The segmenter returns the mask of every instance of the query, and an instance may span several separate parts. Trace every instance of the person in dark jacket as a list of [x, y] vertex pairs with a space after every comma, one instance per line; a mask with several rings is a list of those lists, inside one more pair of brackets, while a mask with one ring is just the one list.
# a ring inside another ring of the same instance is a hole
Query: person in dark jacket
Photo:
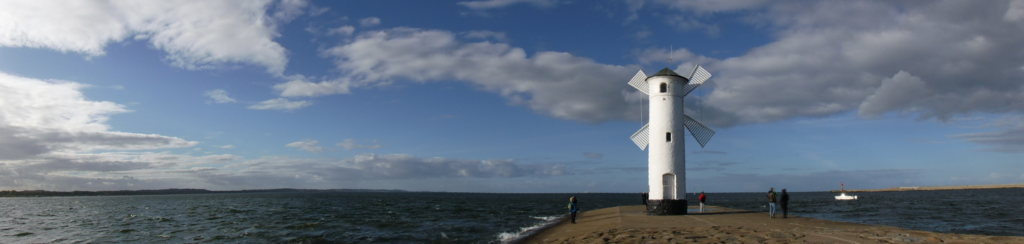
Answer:
[[770, 188], [770, 189], [767, 196], [769, 203], [769, 213], [771, 218], [774, 218], [774, 216], [776, 209], [776, 193], [774, 192], [774, 188]]
[[642, 204], [645, 206], [647, 206], [648, 202], [648, 194], [647, 192], [643, 192], [641, 193], [642, 199]]
[[698, 197], [700, 204], [700, 213], [704, 213], [705, 211], [705, 206], [706, 196], [704, 192], [702, 191], [700, 196]]
[[569, 207], [571, 214], [571, 222], [572, 224], [576, 224], [576, 219], [577, 213], [579, 210], [576, 198], [574, 196], [570, 198], [570, 202]]
[[780, 200], [780, 204], [783, 214], [783, 218], [787, 218], [789, 196], [786, 189], [783, 189], [779, 200]]

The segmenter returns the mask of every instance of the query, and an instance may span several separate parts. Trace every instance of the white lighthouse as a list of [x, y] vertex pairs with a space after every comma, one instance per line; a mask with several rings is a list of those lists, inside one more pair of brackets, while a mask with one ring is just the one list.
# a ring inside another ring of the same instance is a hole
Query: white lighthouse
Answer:
[[649, 95], [650, 105], [650, 122], [630, 137], [642, 150], [650, 146], [648, 163], [649, 173], [648, 179], [649, 187], [648, 215], [679, 215], [686, 214], [687, 210], [685, 179], [685, 161], [684, 128], [689, 129], [702, 148], [715, 132], [684, 114], [683, 98], [698, 86], [711, 77], [711, 74], [698, 65], [690, 72], [688, 77], [682, 76], [666, 68], [649, 77], [640, 70], [628, 84]]

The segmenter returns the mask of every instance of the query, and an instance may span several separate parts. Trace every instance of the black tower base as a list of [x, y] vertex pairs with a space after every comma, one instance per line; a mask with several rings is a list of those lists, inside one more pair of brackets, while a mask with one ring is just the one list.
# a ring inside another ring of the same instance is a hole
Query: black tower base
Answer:
[[647, 209], [647, 215], [687, 215], [687, 200], [683, 199], [664, 199], [662, 200], [648, 200]]

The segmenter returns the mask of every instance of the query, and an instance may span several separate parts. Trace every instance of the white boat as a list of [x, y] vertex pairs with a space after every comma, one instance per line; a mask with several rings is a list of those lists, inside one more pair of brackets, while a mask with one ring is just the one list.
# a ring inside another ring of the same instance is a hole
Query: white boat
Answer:
[[852, 196], [848, 195], [844, 194], [846, 193], [841, 193], [841, 195], [839, 195], [835, 196], [835, 199], [838, 200], [856, 200], [857, 198], [857, 196], [855, 195]]

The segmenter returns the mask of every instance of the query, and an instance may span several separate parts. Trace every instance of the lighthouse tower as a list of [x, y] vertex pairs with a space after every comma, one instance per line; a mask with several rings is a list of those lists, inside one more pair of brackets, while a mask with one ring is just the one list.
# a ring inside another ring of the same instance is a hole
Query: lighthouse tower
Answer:
[[640, 70], [628, 84], [649, 95], [650, 105], [650, 121], [630, 138], [643, 150], [650, 145], [648, 164], [649, 172], [648, 178], [649, 188], [648, 215], [682, 215], [687, 213], [685, 170], [685, 157], [684, 130], [689, 129], [702, 148], [715, 132], [684, 114], [683, 98], [695, 88], [712, 76], [698, 64], [686, 78], [667, 68], [649, 77]]

